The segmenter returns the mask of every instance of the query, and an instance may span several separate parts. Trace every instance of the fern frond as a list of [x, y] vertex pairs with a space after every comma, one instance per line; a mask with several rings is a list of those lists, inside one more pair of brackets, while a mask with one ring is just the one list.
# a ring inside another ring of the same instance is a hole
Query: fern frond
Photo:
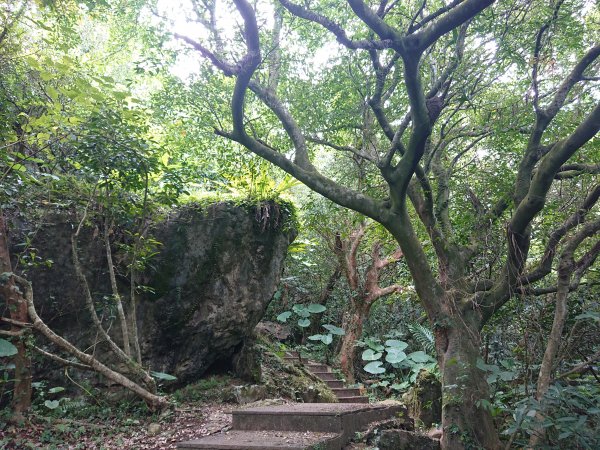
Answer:
[[436, 354], [434, 333], [427, 327], [414, 321], [414, 323], [408, 323], [408, 328], [413, 338], [422, 348], [425, 352], [433, 356], [437, 355]]

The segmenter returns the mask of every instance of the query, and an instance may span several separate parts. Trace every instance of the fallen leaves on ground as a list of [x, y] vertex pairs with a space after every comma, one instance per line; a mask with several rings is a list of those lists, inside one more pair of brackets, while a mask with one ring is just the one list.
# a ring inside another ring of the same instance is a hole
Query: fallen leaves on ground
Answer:
[[195, 439], [229, 429], [231, 425], [231, 406], [219, 404], [207, 404], [200, 408], [181, 408], [164, 415], [160, 418], [126, 427], [111, 427], [104, 424], [87, 423], [83, 421], [68, 421], [60, 419], [43, 423], [32, 416], [24, 426], [9, 425], [0, 431], [0, 447], [8, 449], [102, 449], [109, 450], [138, 449], [142, 450], [167, 449], [175, 449], [178, 442]]

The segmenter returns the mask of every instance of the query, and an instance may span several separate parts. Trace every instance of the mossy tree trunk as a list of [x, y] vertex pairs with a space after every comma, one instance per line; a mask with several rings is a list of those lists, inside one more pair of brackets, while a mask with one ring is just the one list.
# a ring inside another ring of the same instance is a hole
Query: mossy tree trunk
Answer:
[[451, 326], [436, 330], [436, 345], [439, 363], [442, 375], [442, 422], [443, 426], [442, 443], [442, 448], [447, 449], [477, 448], [494, 449], [500, 449], [500, 442], [488, 405], [489, 391], [484, 372], [477, 368], [477, 360], [480, 356], [480, 335], [477, 320], [470, 324], [457, 317], [455, 322], [451, 319]]

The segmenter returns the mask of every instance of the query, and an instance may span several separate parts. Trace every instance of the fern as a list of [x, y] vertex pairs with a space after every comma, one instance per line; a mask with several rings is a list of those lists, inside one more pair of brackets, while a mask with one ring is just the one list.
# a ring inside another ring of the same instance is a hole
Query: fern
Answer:
[[408, 328], [414, 340], [419, 343], [419, 344], [426, 353], [435, 356], [436, 354], [434, 333], [427, 327], [416, 322], [408, 324]]

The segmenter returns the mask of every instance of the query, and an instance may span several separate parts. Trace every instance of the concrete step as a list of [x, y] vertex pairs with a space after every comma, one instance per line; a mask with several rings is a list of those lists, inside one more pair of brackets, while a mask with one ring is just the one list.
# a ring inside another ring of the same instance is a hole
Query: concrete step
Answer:
[[333, 381], [337, 380], [336, 375], [331, 372], [324, 372], [314, 371], [313, 374], [322, 380], [327, 381]]
[[369, 402], [369, 398], [365, 396], [351, 396], [349, 397], [338, 397], [338, 401], [341, 403], [359, 403], [364, 404], [364, 403], [368, 404]]
[[251, 431], [263, 431], [267, 430], [282, 431], [305, 431], [341, 434], [344, 443], [357, 431], [361, 430], [371, 422], [391, 418], [397, 413], [405, 410], [402, 405], [346, 403], [300, 403], [292, 404], [251, 408], [233, 411], [232, 429], [236, 430]]
[[331, 389], [337, 397], [354, 397], [361, 396], [361, 392], [360, 389], [356, 388], [333, 388]]
[[325, 382], [331, 390], [332, 389], [339, 388], [343, 388], [344, 386], [344, 382], [340, 380], [325, 380]]
[[329, 372], [331, 371], [330, 367], [324, 364], [320, 364], [312, 363], [309, 362], [306, 367], [313, 373], [318, 372]]
[[301, 432], [285, 431], [287, 432], [269, 430], [265, 431], [248, 431], [233, 430], [213, 435], [200, 439], [177, 443], [177, 449], [246, 450], [244, 449], [271, 450], [281, 449], [292, 450], [305, 450], [317, 448], [325, 450], [339, 450], [343, 444], [341, 435], [334, 433]]

